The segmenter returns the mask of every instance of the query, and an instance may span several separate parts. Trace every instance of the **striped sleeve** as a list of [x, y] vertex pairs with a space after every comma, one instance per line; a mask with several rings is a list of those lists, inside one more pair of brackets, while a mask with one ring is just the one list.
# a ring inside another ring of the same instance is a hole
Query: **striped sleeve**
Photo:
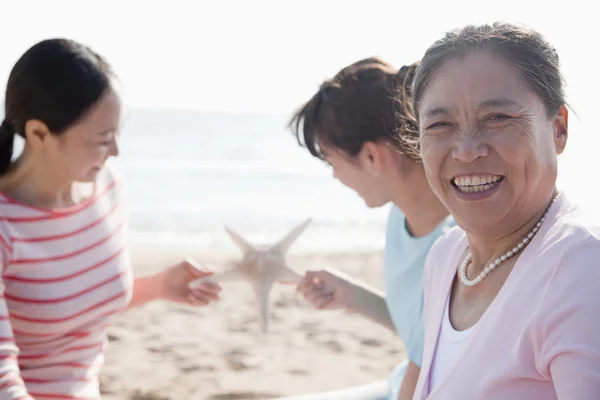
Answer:
[[[26, 400], [33, 399], [28, 394], [22, 378], [21, 378], [17, 359], [19, 351], [15, 343], [7, 305], [4, 295], [5, 286], [3, 281], [0, 277], [0, 399], [5, 400]], [[3, 255], [0, 268], [3, 270], [5, 259], [4, 254]], [[2, 248], [2, 254], [6, 250]]]

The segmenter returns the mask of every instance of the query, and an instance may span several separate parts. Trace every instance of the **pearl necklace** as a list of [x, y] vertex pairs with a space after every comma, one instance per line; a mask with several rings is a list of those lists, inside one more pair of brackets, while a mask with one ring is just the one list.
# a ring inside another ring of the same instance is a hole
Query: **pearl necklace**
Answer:
[[489, 266], [485, 267], [475, 279], [469, 280], [467, 276], [467, 268], [471, 260], [471, 253], [469, 252], [460, 266], [459, 275], [464, 284], [471, 287], [477, 285], [499, 265], [503, 262], [511, 258], [525, 248], [539, 230], [547, 215], [551, 207], [558, 197], [558, 193], [556, 193], [551, 200], [544, 214], [529, 233], [514, 247], [489, 264]]

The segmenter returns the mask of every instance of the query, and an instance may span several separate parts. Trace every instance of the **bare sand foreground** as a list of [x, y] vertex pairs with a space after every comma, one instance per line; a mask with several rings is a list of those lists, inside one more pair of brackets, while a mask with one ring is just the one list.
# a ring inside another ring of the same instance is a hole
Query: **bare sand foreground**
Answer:
[[[256, 304], [250, 287], [244, 282], [223, 284], [222, 300], [216, 304], [199, 309], [157, 302], [117, 316], [109, 332], [110, 342], [101, 379], [102, 400], [130, 399], [137, 400], [195, 399], [199, 400], [270, 399], [278, 396], [341, 388], [387, 378], [391, 369], [405, 357], [402, 342], [390, 331], [358, 316], [339, 311], [321, 311], [310, 308], [292, 285], [277, 285], [272, 292], [271, 324], [269, 333], [264, 337], [258, 333]], [[339, 269], [381, 288], [381, 253], [364, 254], [289, 255], [289, 265], [299, 271], [329, 267]], [[136, 251], [133, 255], [136, 274], [157, 271], [182, 256]], [[228, 256], [218, 255], [197, 257], [216, 271], [227, 259], [238, 258], [238, 253]]]

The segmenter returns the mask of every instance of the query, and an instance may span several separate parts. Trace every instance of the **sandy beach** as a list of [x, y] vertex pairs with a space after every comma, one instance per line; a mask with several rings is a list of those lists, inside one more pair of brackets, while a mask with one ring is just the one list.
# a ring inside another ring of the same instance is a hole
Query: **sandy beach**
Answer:
[[[387, 378], [391, 369], [405, 357], [402, 343], [394, 333], [361, 317], [337, 310], [321, 311], [312, 309], [296, 291], [294, 285], [276, 285], [271, 296], [271, 327], [266, 337], [259, 334], [256, 305], [253, 293], [245, 282], [224, 283], [221, 301], [207, 307], [194, 309], [189, 307], [157, 302], [127, 312], [116, 317], [109, 331], [109, 346], [106, 356], [106, 364], [101, 375], [101, 388], [104, 400], [128, 399], [137, 400], [195, 399], [200, 400], [268, 399], [289, 395], [341, 388]], [[287, 263], [299, 272], [309, 269], [336, 268], [381, 288], [381, 252], [361, 254], [289, 254]], [[134, 250], [132, 255], [136, 275], [156, 271], [186, 255]], [[194, 258], [219, 271], [227, 260], [238, 258], [239, 254], [199, 254]]]

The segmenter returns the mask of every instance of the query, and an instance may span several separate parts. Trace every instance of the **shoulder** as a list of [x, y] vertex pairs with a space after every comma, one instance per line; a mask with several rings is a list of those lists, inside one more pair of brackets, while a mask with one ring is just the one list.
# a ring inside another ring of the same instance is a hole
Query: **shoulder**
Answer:
[[598, 306], [600, 302], [600, 241], [597, 237], [582, 235], [582, 240], [578, 240], [565, 251], [562, 258], [552, 272], [540, 307], [537, 313], [537, 331], [540, 359], [540, 368], [545, 371], [552, 365], [569, 365], [568, 369], [573, 369], [571, 362], [583, 365], [587, 363], [597, 365], [600, 360], [600, 337], [597, 332], [600, 328], [600, 320], [598, 316]]
[[10, 203], [3, 202], [0, 196], [0, 272], [2, 271], [5, 264], [12, 256], [13, 250], [13, 242], [9, 225], [10, 225], [10, 219], [14, 216], [12, 211], [11, 213]]
[[403, 212], [396, 205], [392, 204], [389, 211], [387, 221], [387, 227], [388, 231], [393, 228], [395, 228], [401, 224], [404, 226], [405, 216]]
[[600, 292], [597, 288], [600, 284], [600, 223], [589, 210], [568, 203], [562, 205], [554, 219], [551, 227], [545, 235], [538, 256], [538, 260], [542, 261], [549, 271], [547, 276], [548, 282], [543, 302], [541, 319], [549, 323], [554, 320], [550, 315], [554, 315], [559, 319], [568, 315], [574, 316], [578, 314], [585, 318], [597, 315], [597, 306], [600, 302]]
[[572, 393], [574, 387], [583, 388], [588, 387], [597, 392], [597, 388], [589, 385], [593, 382], [598, 382], [598, 374], [590, 374], [591, 371], [597, 371], [597, 366], [600, 362], [600, 320], [598, 316], [598, 305], [600, 301], [600, 225], [596, 219], [593, 211], [571, 204], [565, 199], [554, 216], [548, 220], [551, 224], [540, 242], [540, 247], [532, 255], [535, 259], [535, 266], [531, 265], [530, 284], [529, 291], [541, 290], [541, 304], [536, 306], [535, 327], [533, 341], [538, 356], [536, 361], [537, 367], [545, 376], [552, 377], [557, 393]]
[[387, 220], [386, 231], [386, 247], [390, 244], [399, 245], [397, 244], [406, 242], [408, 235], [406, 228], [406, 219], [404, 213], [396, 206], [392, 204], [390, 208]]
[[456, 252], [462, 252], [466, 238], [463, 230], [456, 226], [449, 229], [435, 240], [427, 256], [425, 264], [425, 276], [426, 282], [429, 281], [430, 270], [434, 268], [439, 272], [439, 268], [454, 268], [448, 262]]
[[464, 231], [459, 227], [455, 225], [447, 226], [443, 234], [438, 237], [433, 244], [429, 253], [428, 258], [437, 259], [444, 256], [444, 254], [448, 255], [448, 253], [456, 251], [458, 246], [462, 244], [466, 239]]
[[108, 185], [113, 184], [120, 185], [125, 185], [125, 181], [120, 171], [116, 167], [112, 165], [107, 163], [100, 171], [97, 178], [97, 182], [102, 185], [103, 184]]
[[8, 230], [4, 223], [0, 222], [0, 272], [3, 268], [3, 266], [12, 256], [13, 250], [13, 246], [12, 239], [9, 234]]
[[445, 281], [448, 274], [454, 274], [457, 266], [448, 260], [458, 259], [464, 251], [466, 247], [466, 236], [463, 230], [456, 226], [448, 227], [445, 232], [435, 240], [427, 256], [425, 264], [424, 273], [425, 286], [430, 289], [432, 286]]
[[554, 266], [548, 287], [545, 304], [558, 302], [554, 305], [569, 303], [584, 303], [591, 302], [595, 304], [594, 309], [600, 302], [600, 291], [598, 287], [600, 283], [600, 238], [576, 225], [565, 225], [561, 237], [551, 243], [547, 243], [547, 250], [550, 256], [560, 261]]
[[555, 214], [550, 220], [551, 225], [544, 235], [540, 248], [540, 252], [550, 253], [562, 262], [557, 264], [557, 273], [566, 268], [577, 268], [577, 266], [585, 264], [600, 265], [600, 259], [596, 257], [600, 254], [600, 219], [595, 216], [593, 211], [588, 208], [581, 207], [564, 198]]
[[107, 163], [98, 174], [96, 181], [97, 187], [96, 192], [109, 194], [116, 199], [122, 200], [127, 197], [127, 189], [125, 180], [119, 170], [113, 166]]

